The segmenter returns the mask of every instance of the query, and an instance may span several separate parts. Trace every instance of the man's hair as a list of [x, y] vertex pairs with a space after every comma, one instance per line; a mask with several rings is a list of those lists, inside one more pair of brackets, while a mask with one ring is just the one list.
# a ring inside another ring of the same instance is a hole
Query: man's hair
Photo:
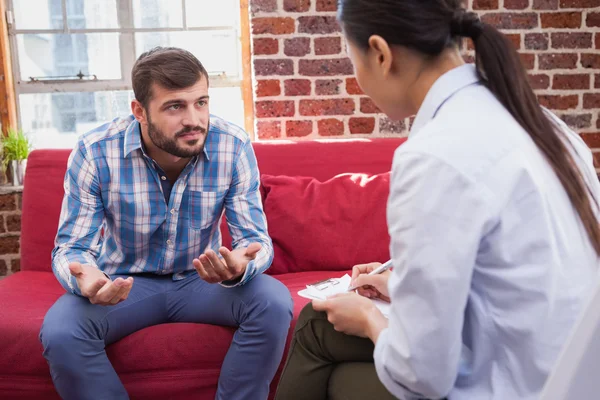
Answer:
[[170, 90], [175, 89], [185, 89], [195, 84], [203, 76], [208, 80], [208, 73], [199, 60], [190, 52], [179, 48], [171, 47], [156, 47], [140, 55], [134, 65], [132, 71], [132, 84], [134, 93], [137, 100], [146, 108], [152, 96], [152, 87], [153, 83]]

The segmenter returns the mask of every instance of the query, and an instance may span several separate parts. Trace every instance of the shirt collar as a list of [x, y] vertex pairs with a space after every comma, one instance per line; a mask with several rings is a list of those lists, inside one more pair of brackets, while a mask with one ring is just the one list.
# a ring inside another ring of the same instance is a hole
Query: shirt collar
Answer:
[[444, 103], [457, 92], [466, 87], [480, 81], [476, 68], [474, 64], [465, 64], [449, 71], [442, 75], [433, 85], [427, 94], [416, 116], [410, 132], [411, 136], [414, 135], [433, 118]]
[[[135, 118], [126, 129], [124, 141], [124, 155], [126, 159], [134, 150], [140, 149], [144, 155], [146, 154], [144, 148], [142, 144], [141, 135], [141, 126], [139, 122]], [[210, 136], [210, 128], [208, 133], [203, 151], [205, 159], [208, 161], [210, 160], [208, 153], [207, 148], [208, 137]]]

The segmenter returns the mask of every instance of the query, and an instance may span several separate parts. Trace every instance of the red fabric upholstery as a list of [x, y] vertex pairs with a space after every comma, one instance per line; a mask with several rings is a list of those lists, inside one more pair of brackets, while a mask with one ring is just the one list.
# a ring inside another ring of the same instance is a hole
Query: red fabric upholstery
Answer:
[[377, 175], [355, 174], [343, 174], [321, 183], [314, 178], [263, 175], [262, 180], [263, 189], [266, 194], [264, 207], [274, 248], [274, 260], [269, 272], [273, 274], [314, 270], [347, 270], [358, 263], [365, 263], [375, 261], [386, 262], [389, 258], [389, 239], [386, 223], [386, 205], [389, 192], [390, 172]]
[[[0, 398], [13, 399], [58, 399], [51, 381], [38, 336], [43, 319], [48, 309], [64, 292], [51, 272], [50, 256], [57, 227], [63, 193], [62, 183], [70, 150], [36, 150], [29, 156], [22, 210], [21, 271], [0, 281]], [[133, 399], [210, 399], [214, 398], [221, 363], [229, 346], [234, 331], [227, 328], [197, 324], [169, 324], [147, 328], [125, 338], [107, 348], [108, 355]], [[403, 139], [360, 139], [347, 141], [275, 142], [254, 143], [261, 173], [268, 175], [307, 176], [323, 181], [342, 173], [380, 174], [389, 171], [394, 150], [402, 143]], [[301, 268], [312, 272], [289, 273], [284, 266], [273, 271], [279, 273], [276, 277], [288, 287], [294, 298], [294, 322], [307, 300], [297, 296], [297, 292], [309, 283], [333, 276], [342, 276], [342, 271], [313, 271], [326, 268], [325, 264], [311, 265], [307, 259]], [[276, 232], [280, 224], [285, 224], [285, 218], [279, 218], [268, 227]], [[350, 259], [341, 263], [332, 261], [336, 268], [342, 268]], [[354, 252], [356, 241], [344, 243]], [[312, 250], [321, 243], [316, 241], [310, 243]], [[230, 240], [225, 229], [224, 243]], [[364, 204], [356, 202], [358, 211]], [[272, 384], [273, 389], [277, 383], [277, 377]], [[323, 230], [332, 228], [324, 225]]]

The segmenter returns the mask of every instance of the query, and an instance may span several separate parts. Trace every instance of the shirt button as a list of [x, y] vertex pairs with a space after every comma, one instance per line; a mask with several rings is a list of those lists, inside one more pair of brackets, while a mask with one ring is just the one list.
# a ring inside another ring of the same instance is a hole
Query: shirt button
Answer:
[[170, 211], [171, 215], [175, 215], [176, 211], [175, 209], [171, 209]]
[[167, 178], [165, 176], [161, 176], [161, 178], [164, 182]]
[[168, 241], [166, 242], [169, 247], [171, 247], [173, 244], [174, 243], [170, 240], [166, 240]]

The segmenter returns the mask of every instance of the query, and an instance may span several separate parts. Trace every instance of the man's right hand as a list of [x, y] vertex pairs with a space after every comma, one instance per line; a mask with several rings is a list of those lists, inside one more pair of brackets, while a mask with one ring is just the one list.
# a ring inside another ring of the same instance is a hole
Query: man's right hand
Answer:
[[78, 262], [74, 262], [69, 265], [70, 273], [75, 276], [82, 296], [88, 298], [92, 304], [103, 305], [114, 305], [126, 300], [133, 284], [133, 278], [131, 277], [124, 279], [120, 277], [113, 281], [109, 279], [99, 269], [89, 265], [83, 265]]
[[377, 298], [385, 301], [390, 302], [388, 287], [388, 281], [392, 271], [388, 270], [380, 274], [374, 275], [367, 275], [372, 271], [381, 265], [381, 263], [375, 262], [374, 263], [364, 264], [354, 266], [352, 270], [352, 275], [351, 286], [358, 287], [358, 293], [363, 296], [370, 298]]

